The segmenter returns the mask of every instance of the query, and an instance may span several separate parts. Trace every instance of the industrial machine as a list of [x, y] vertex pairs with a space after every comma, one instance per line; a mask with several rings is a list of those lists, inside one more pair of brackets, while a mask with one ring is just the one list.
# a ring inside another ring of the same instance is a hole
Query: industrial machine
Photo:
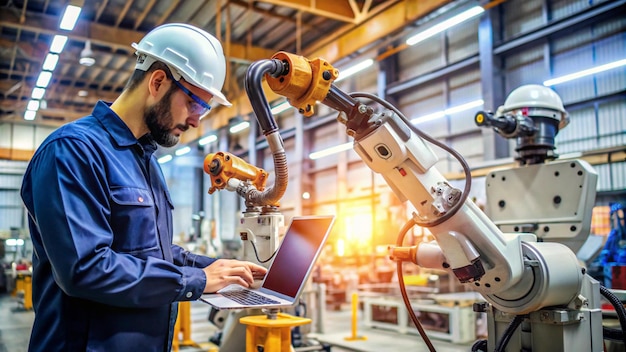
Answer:
[[[409, 201], [417, 210], [404, 227], [396, 247], [390, 248], [390, 255], [397, 260], [399, 270], [403, 261], [410, 261], [424, 268], [448, 270], [464, 286], [481, 294], [487, 302], [475, 310], [487, 312], [489, 320], [489, 341], [475, 344], [474, 350], [503, 351], [603, 351], [603, 334], [600, 294], [611, 294], [586, 273], [574, 254], [588, 233], [590, 206], [595, 194], [596, 173], [584, 161], [542, 162], [554, 159], [554, 135], [567, 123], [567, 116], [557, 95], [544, 90], [525, 88], [531, 100], [516, 100], [525, 94], [512, 94], [497, 114], [482, 112], [476, 115], [476, 123], [493, 128], [507, 138], [517, 138], [520, 168], [502, 173], [495, 172], [488, 176], [488, 187], [493, 188], [490, 209], [493, 221], [469, 199], [470, 168], [458, 153], [419, 130], [395, 107], [377, 96], [367, 93], [345, 93], [332, 84], [340, 72], [320, 57], [312, 60], [281, 51], [270, 59], [254, 62], [248, 69], [245, 87], [260, 126], [275, 157], [277, 181], [272, 189], [263, 191], [251, 186], [253, 177], [248, 175], [246, 181], [231, 179], [221, 181], [253, 205], [261, 197], [277, 201], [286, 183], [286, 163], [277, 126], [260, 83], [265, 79], [273, 91], [283, 96], [303, 115], [312, 116], [317, 101], [339, 112], [338, 121], [346, 126], [346, 133], [355, 139], [353, 148], [369, 168], [381, 175], [401, 201]], [[438, 159], [428, 143], [448, 151], [459, 161], [467, 178], [464, 189], [454, 188], [434, 166]], [[402, 236], [414, 225], [428, 227], [436, 240], [411, 247], [402, 247]], [[432, 352], [433, 347], [414, 314], [410, 317]], [[617, 299], [616, 307], [623, 331], [626, 324], [626, 313]], [[378, 111], [358, 98], [379, 104], [383, 110]], [[622, 331], [611, 331], [611, 337], [624, 340]], [[409, 301], [405, 299], [409, 313], [413, 313]], [[511, 193], [513, 187], [518, 187], [516, 197]], [[543, 100], [549, 104], [535, 104]]]
[[[266, 188], [268, 173], [264, 170], [249, 164], [240, 158], [230, 153], [220, 152], [209, 154], [204, 159], [204, 170], [210, 177], [211, 181], [210, 194], [218, 190], [225, 190], [235, 192], [244, 198], [246, 208], [236, 229], [242, 242], [242, 255], [240, 259], [256, 263], [263, 266], [268, 267], [280, 243], [280, 231], [284, 224], [284, 216], [278, 210], [279, 201], [286, 189], [288, 177], [285, 153], [282, 140], [279, 134], [268, 137], [275, 162], [276, 178], [272, 187]], [[262, 314], [261, 310], [227, 311], [220, 311], [212, 309], [210, 313], [209, 320], [220, 329], [218, 336], [214, 338], [214, 342], [220, 345], [220, 351], [245, 351], [245, 327], [239, 323], [239, 319], [248, 315]]]

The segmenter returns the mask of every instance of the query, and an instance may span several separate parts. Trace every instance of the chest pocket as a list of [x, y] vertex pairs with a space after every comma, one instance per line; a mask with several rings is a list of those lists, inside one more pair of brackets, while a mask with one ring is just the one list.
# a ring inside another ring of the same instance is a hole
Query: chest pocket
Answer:
[[114, 234], [114, 238], [112, 247], [115, 251], [127, 253], [138, 253], [158, 249], [158, 235], [156, 225], [156, 211], [154, 201], [149, 190], [131, 187], [115, 187], [111, 189], [111, 225]]

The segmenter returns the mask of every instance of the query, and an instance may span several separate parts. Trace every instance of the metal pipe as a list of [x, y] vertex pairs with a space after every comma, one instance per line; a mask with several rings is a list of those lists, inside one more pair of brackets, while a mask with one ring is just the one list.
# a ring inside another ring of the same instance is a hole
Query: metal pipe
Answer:
[[243, 183], [237, 190], [237, 193], [244, 198], [249, 205], [277, 205], [287, 189], [288, 179], [288, 175], [286, 154], [283, 141], [278, 131], [278, 127], [270, 109], [269, 104], [264, 94], [262, 86], [262, 81], [265, 74], [271, 75], [275, 77], [279, 75], [284, 74], [287, 69], [281, 60], [271, 59], [269, 60], [262, 60], [254, 62], [247, 70], [244, 86], [262, 131], [265, 136], [274, 161], [275, 181], [274, 185], [262, 191], [248, 187], [243, 187]]

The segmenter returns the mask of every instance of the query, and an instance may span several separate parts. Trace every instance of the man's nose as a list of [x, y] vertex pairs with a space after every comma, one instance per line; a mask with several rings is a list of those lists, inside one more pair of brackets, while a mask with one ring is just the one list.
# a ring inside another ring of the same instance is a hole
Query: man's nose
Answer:
[[196, 128], [199, 126], [200, 116], [198, 115], [191, 115], [186, 121], [187, 124], [194, 128]]

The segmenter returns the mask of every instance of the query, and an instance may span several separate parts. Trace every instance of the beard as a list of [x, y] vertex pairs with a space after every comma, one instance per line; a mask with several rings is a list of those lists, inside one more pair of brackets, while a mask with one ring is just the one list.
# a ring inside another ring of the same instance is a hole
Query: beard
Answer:
[[152, 106], [148, 107], [144, 110], [144, 120], [149, 130], [152, 137], [156, 143], [164, 147], [171, 147], [177, 144], [179, 140], [179, 136], [174, 135], [171, 131], [175, 128], [178, 128], [185, 132], [189, 127], [186, 125], [178, 125], [172, 128], [173, 121], [173, 117], [171, 113], [171, 101], [173, 93], [177, 88], [173, 84], [160, 101]]

